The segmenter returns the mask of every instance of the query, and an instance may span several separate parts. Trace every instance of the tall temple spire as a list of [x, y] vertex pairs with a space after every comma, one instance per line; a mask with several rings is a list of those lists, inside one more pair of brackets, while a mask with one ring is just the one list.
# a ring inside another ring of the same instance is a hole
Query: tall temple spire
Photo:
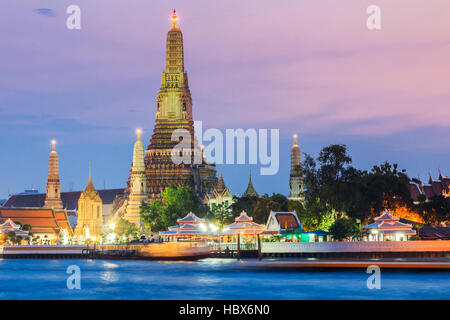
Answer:
[[243, 197], [259, 197], [259, 195], [256, 191], [252, 183], [251, 174], [251, 170], [250, 168], [249, 182], [246, 190], [242, 196]]
[[148, 201], [145, 170], [145, 162], [144, 160], [145, 156], [143, 144], [140, 138], [142, 132], [139, 128], [136, 132], [137, 136], [137, 140], [134, 145], [133, 154], [133, 161], [130, 176], [130, 181], [129, 196], [124, 218], [129, 221], [139, 226], [140, 224], [140, 206], [143, 201]]
[[297, 134], [292, 135], [294, 139], [294, 143], [291, 149], [291, 159], [290, 182], [290, 193], [288, 199], [291, 200], [304, 202], [303, 184], [303, 181], [301, 163], [301, 153], [300, 148], [297, 143]]
[[[202, 151], [194, 135], [192, 100], [188, 82], [188, 76], [184, 67], [183, 35], [179, 26], [178, 13], [174, 10], [170, 16], [172, 23], [167, 33], [166, 44], [165, 66], [161, 76], [161, 83], [156, 100], [156, 121], [150, 143], [145, 153], [146, 183], [149, 200], [161, 198], [161, 193], [170, 185], [188, 186], [201, 198], [212, 191], [217, 184], [215, 166], [207, 163], [203, 156]], [[173, 156], [179, 141], [172, 140], [173, 131], [180, 130], [190, 135], [190, 143], [178, 152], [183, 158], [182, 165], [174, 163]]]
[[64, 207], [60, 198], [60, 191], [59, 168], [58, 154], [55, 150], [56, 140], [51, 141], [52, 146], [52, 150], [49, 157], [49, 166], [47, 183], [46, 192], [46, 197], [44, 207], [48, 208], [61, 209]]

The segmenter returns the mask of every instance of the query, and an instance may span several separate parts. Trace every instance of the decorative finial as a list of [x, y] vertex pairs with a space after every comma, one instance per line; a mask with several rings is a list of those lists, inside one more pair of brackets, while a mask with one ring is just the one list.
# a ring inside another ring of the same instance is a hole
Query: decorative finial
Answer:
[[91, 181], [91, 161], [89, 161], [89, 181]]
[[295, 134], [293, 135], [294, 141], [294, 145], [297, 145], [297, 134]]
[[137, 129], [136, 132], [137, 136], [137, 140], [139, 141], [142, 133], [142, 130], [141, 129]]
[[55, 150], [56, 140], [51, 140], [52, 148], [53, 152]]
[[174, 9], [172, 14], [171, 16], [171, 20], [173, 24], [173, 26], [176, 26], [178, 20], [178, 16], [175, 9]]

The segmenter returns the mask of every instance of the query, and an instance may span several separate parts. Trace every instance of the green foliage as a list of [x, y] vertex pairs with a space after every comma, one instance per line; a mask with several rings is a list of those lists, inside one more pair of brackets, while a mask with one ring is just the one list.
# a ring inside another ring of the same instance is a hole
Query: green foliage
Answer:
[[192, 211], [201, 217], [206, 214], [207, 210], [195, 193], [188, 187], [183, 186], [170, 186], [165, 189], [162, 194], [162, 202], [157, 200], [150, 204], [143, 203], [140, 208], [141, 219], [147, 227], [150, 226], [153, 232], [165, 231], [170, 226], [176, 224], [177, 219], [184, 217], [187, 214]]
[[32, 226], [28, 224], [24, 224], [26, 225], [23, 225], [22, 230], [30, 232], [32, 230]]
[[225, 224], [230, 223], [232, 223], [233, 214], [230, 206], [227, 206], [223, 204], [218, 204], [218, 205], [212, 208], [211, 211], [215, 220], [219, 222], [219, 227], [222, 228]]
[[300, 212], [301, 221], [304, 225], [306, 230], [322, 229], [327, 230], [336, 218], [346, 216], [365, 221], [386, 209], [394, 209], [400, 206], [411, 207], [409, 188], [409, 179], [404, 170], [399, 171], [396, 164], [392, 165], [386, 162], [379, 166], [374, 166], [370, 172], [361, 171], [351, 166], [352, 160], [347, 153], [346, 145], [331, 145], [323, 148], [316, 160], [307, 154], [304, 159], [303, 166], [305, 193], [305, 210]]
[[241, 198], [235, 197], [235, 201], [232, 206], [233, 216], [237, 216], [243, 211], [247, 212], [248, 215], [253, 217], [254, 222], [262, 224], [266, 222], [271, 210], [274, 211], [288, 211], [289, 204], [288, 200], [284, 195], [280, 194], [273, 193], [273, 196], [264, 195], [261, 197], [243, 197]]
[[127, 236], [131, 235], [135, 235], [139, 233], [139, 231], [137, 227], [134, 223], [129, 222], [129, 221], [122, 218], [120, 218], [116, 226], [115, 231], [117, 234], [122, 236], [123, 235]]
[[356, 236], [359, 232], [360, 231], [358, 225], [354, 219], [350, 218], [338, 218], [333, 224], [330, 228], [329, 231], [334, 239], [340, 241]]

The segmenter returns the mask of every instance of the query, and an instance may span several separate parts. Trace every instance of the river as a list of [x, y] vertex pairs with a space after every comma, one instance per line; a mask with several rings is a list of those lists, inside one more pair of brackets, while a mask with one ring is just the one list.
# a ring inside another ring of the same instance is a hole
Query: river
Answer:
[[[256, 268], [248, 265], [256, 260], [239, 261], [228, 259], [206, 259], [194, 262], [165, 262], [134, 260], [30, 259], [0, 259], [0, 299], [450, 299], [450, 271], [392, 270], [381, 270], [381, 289], [368, 289], [366, 283], [369, 276], [364, 269], [352, 270], [320, 269], [310, 270], [283, 270], [271, 268]], [[72, 275], [65, 272], [70, 265], [79, 266], [81, 289], [68, 289], [66, 280]]]

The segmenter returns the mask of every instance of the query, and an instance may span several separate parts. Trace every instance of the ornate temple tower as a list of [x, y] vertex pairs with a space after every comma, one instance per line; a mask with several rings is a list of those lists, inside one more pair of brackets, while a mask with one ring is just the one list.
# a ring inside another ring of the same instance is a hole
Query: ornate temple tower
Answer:
[[55, 147], [56, 141], [52, 139], [52, 150], [49, 157], [49, 167], [47, 184], [46, 191], [46, 196], [45, 200], [44, 207], [49, 208], [58, 209], [62, 209], [63, 205], [60, 196], [60, 189], [59, 168], [58, 155], [56, 151], [55, 152]]
[[250, 170], [249, 181], [247, 188], [243, 194], [242, 197], [259, 197], [259, 195], [256, 191], [252, 183], [251, 175], [251, 171]]
[[290, 182], [290, 193], [288, 199], [296, 201], [304, 202], [303, 184], [303, 180], [301, 162], [301, 152], [299, 147], [297, 143], [297, 136], [298, 135], [294, 134], [294, 144], [291, 149], [291, 159]]
[[125, 213], [124, 218], [125, 219], [139, 226], [140, 224], [140, 206], [143, 201], [147, 201], [148, 198], [146, 185], [145, 164], [144, 160], [145, 154], [143, 145], [140, 139], [141, 132], [139, 129], [137, 132], [137, 140], [134, 146], [133, 157], [133, 161], [130, 175], [130, 179], [128, 199], [127, 205]]
[[97, 237], [103, 233], [103, 227], [102, 208], [103, 204], [101, 199], [99, 195], [92, 182], [91, 175], [91, 170], [89, 167], [89, 178], [87, 186], [81, 194], [78, 203], [78, 213], [77, 224], [74, 232], [75, 236], [80, 236], [86, 238], [90, 238], [93, 236]]
[[[188, 84], [188, 76], [184, 69], [183, 35], [180, 29], [177, 25], [178, 17], [174, 9], [171, 17], [172, 25], [167, 34], [166, 47], [166, 65], [161, 77], [161, 86], [157, 96], [156, 107], [156, 122], [150, 144], [146, 150], [145, 159], [147, 183], [147, 191], [150, 200], [159, 198], [166, 187], [172, 185], [180, 185], [189, 186], [202, 198], [207, 193], [211, 192], [217, 183], [215, 166], [207, 163], [194, 137], [192, 106], [192, 99]], [[190, 149], [184, 149], [184, 154], [191, 158], [191, 163], [175, 164], [172, 160], [172, 154], [179, 141], [172, 141], [172, 132], [177, 129], [183, 129], [190, 134]], [[194, 159], [200, 159], [195, 163]]]

